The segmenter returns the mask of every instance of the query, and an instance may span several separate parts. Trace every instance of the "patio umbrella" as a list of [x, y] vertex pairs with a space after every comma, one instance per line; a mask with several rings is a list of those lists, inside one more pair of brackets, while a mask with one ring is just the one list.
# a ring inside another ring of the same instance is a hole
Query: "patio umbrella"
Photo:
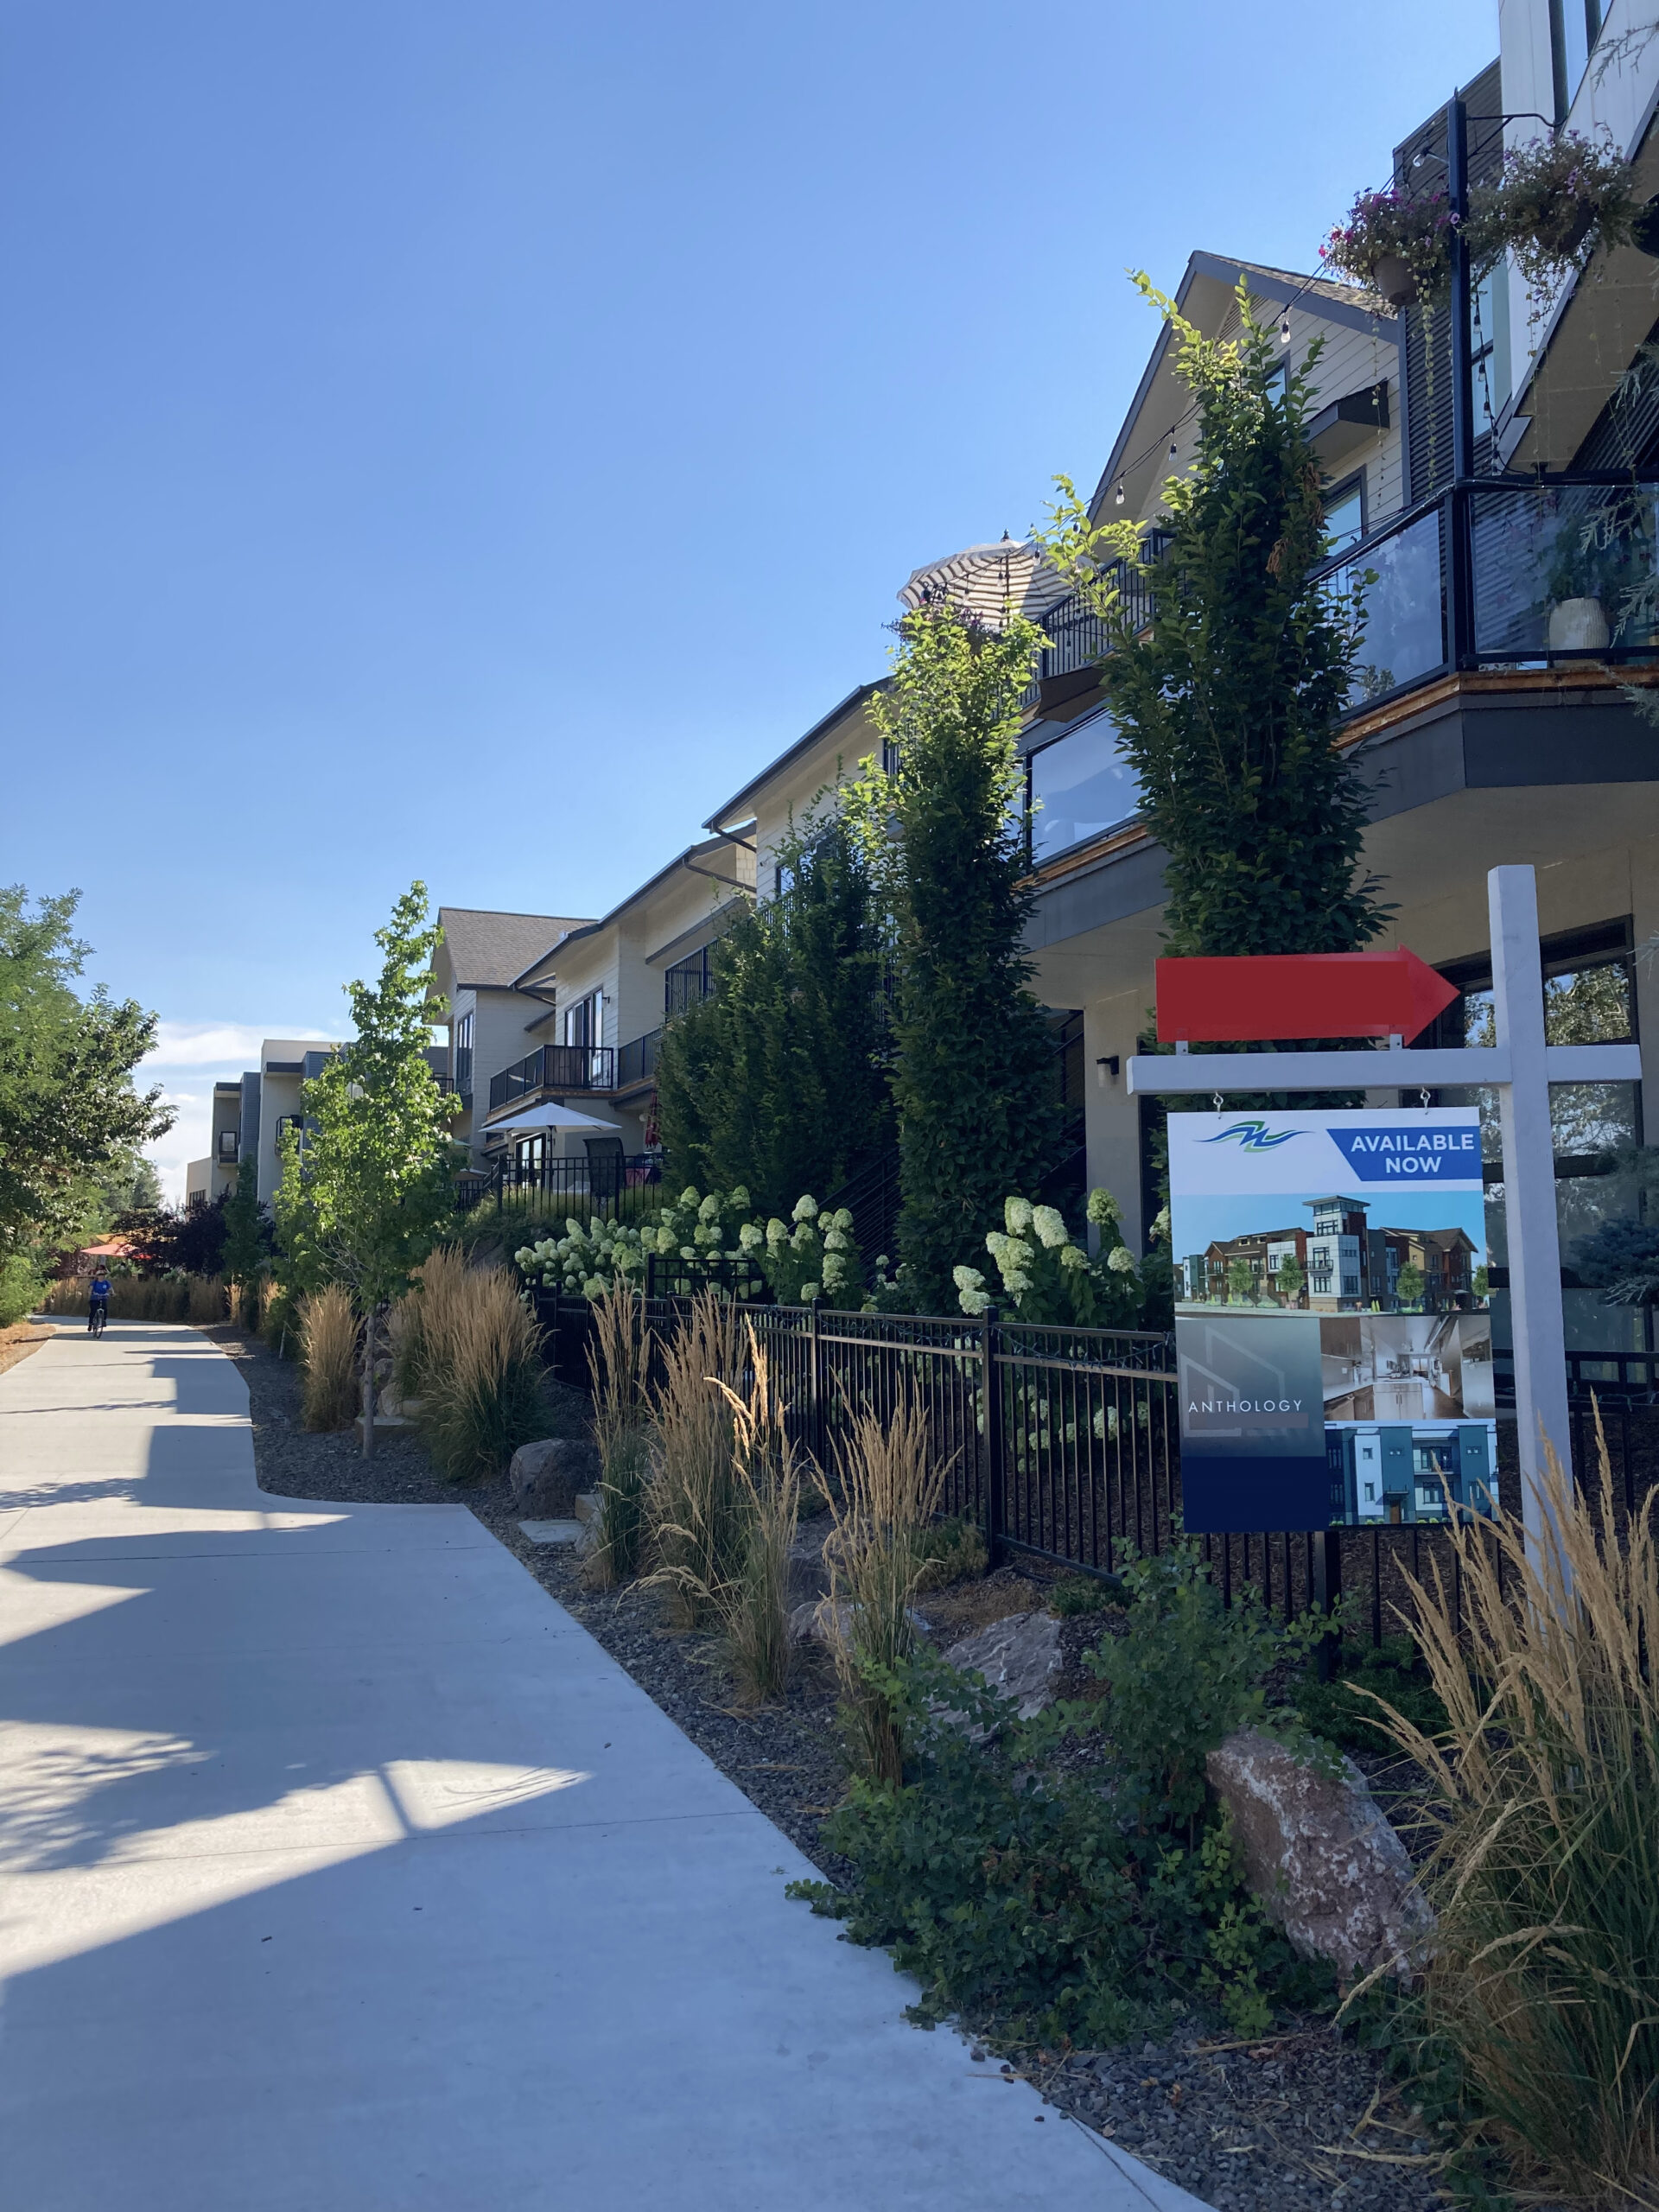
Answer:
[[555, 1129], [587, 1129], [620, 1135], [621, 1125], [611, 1121], [588, 1115], [560, 1104], [550, 1103], [537, 1106], [508, 1120], [488, 1124], [485, 1134], [489, 1136], [541, 1132]]
[[1049, 563], [1035, 540], [1014, 541], [1006, 536], [1001, 542], [975, 545], [915, 570], [897, 596], [912, 612], [931, 601], [942, 598], [988, 626], [1000, 627], [1007, 605], [1037, 622], [1073, 589], [1070, 583]]

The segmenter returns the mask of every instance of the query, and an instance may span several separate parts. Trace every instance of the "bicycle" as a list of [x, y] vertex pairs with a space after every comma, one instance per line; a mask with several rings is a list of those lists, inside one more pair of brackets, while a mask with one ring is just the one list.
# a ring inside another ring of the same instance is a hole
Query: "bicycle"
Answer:
[[97, 1338], [103, 1334], [107, 1320], [107, 1300], [97, 1300], [92, 1303], [89, 1314], [88, 1328], [90, 1335]]

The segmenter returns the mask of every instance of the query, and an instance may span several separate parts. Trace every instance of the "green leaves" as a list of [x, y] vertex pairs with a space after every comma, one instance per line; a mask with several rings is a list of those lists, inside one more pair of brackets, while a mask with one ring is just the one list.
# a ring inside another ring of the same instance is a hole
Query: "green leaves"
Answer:
[[90, 949], [69, 934], [79, 893], [38, 899], [31, 914], [23, 886], [0, 888], [0, 1249], [15, 1249], [67, 1236], [98, 1198], [93, 1179], [173, 1125], [159, 1088], [140, 1094], [132, 1088], [131, 1072], [154, 1041], [156, 1019], [131, 1001], [113, 1001], [101, 985], [83, 999], [73, 987]]
[[1223, 955], [1353, 950], [1378, 933], [1387, 912], [1359, 871], [1366, 813], [1363, 787], [1334, 743], [1364, 625], [1357, 601], [1308, 577], [1326, 551], [1319, 465], [1306, 435], [1317, 346], [1300, 363], [1287, 362], [1273, 337], [1254, 321], [1243, 283], [1237, 337], [1209, 340], [1141, 276], [1136, 283], [1176, 333], [1178, 370], [1198, 404], [1199, 449], [1194, 467], [1164, 487], [1171, 545], [1145, 572], [1154, 612], [1149, 631], [1136, 635], [1097, 567], [1103, 558], [1122, 556], [1122, 533], [1094, 532], [1070, 486], [1046, 538], [1051, 555], [1102, 611], [1113, 640], [1102, 679], [1142, 789], [1146, 823], [1167, 853], [1166, 926], [1171, 953]]
[[385, 958], [377, 983], [347, 986], [356, 1033], [302, 1089], [302, 1103], [310, 1127], [302, 1149], [293, 1130], [284, 1132], [283, 1173], [276, 1212], [292, 1287], [315, 1287], [304, 1278], [321, 1271], [351, 1285], [363, 1306], [371, 1309], [402, 1294], [450, 1217], [454, 1204], [448, 1126], [457, 1103], [442, 1096], [426, 1058], [435, 1003], [428, 995], [430, 958], [442, 933], [427, 921], [426, 887], [417, 881], [397, 903], [390, 923], [375, 935]]
[[834, 1190], [858, 1164], [890, 1143], [891, 1116], [884, 1065], [887, 1038], [882, 927], [871, 872], [860, 843], [834, 812], [810, 816], [777, 849], [780, 893], [737, 918], [713, 949], [713, 995], [666, 1024], [657, 1066], [659, 1127], [674, 1169], [704, 1185], [746, 1184], [761, 1208], [784, 1208], [801, 1189]]
[[1056, 1163], [1061, 1122], [1052, 1038], [1031, 989], [1023, 940], [1033, 903], [1027, 872], [1023, 780], [1015, 743], [1021, 699], [1043, 639], [1034, 625], [1014, 614], [996, 632], [968, 623], [948, 604], [935, 604], [905, 617], [890, 689], [871, 708], [896, 765], [889, 774], [866, 761], [857, 809], [870, 849], [878, 852], [893, 920], [899, 973], [892, 1085], [900, 1129], [900, 1255], [921, 1311], [942, 1312], [952, 1294], [952, 1268], [998, 1225], [1007, 1192], [1037, 1188]]

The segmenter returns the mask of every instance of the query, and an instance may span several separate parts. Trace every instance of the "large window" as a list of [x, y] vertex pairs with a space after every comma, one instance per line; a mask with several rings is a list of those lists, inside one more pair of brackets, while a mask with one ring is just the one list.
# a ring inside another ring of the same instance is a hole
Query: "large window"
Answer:
[[1033, 858], [1038, 863], [1135, 817], [1141, 804], [1138, 782], [1123, 755], [1119, 729], [1109, 712], [1097, 710], [1029, 756]]
[[1329, 555], [1335, 556], [1351, 550], [1365, 534], [1364, 475], [1363, 470], [1326, 493], [1324, 504]]
[[1564, 122], [1584, 80], [1590, 57], [1601, 30], [1605, 11], [1601, 0], [1551, 0], [1550, 8], [1557, 124]]
[[470, 1011], [458, 1016], [454, 1021], [453, 1051], [454, 1064], [452, 1072], [456, 1091], [464, 1098], [471, 1096], [473, 1090], [474, 1013]]
[[602, 992], [596, 990], [587, 995], [567, 1008], [563, 1016], [563, 1041], [568, 1046], [594, 1047], [602, 1043]]

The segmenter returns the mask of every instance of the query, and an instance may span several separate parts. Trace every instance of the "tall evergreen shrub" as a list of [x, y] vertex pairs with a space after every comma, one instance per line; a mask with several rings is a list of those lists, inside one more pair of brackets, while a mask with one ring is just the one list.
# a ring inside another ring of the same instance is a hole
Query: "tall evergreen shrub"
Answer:
[[1009, 1193], [1035, 1194], [1058, 1157], [1061, 1122], [1052, 1037], [1032, 991], [1022, 938], [1032, 910], [1022, 776], [1015, 744], [1021, 699], [1042, 638], [1033, 624], [1014, 616], [998, 631], [970, 623], [947, 603], [934, 603], [905, 618], [891, 685], [872, 705], [894, 766], [888, 774], [869, 763], [858, 796], [869, 849], [880, 855], [889, 884], [898, 969], [892, 1086], [899, 1126], [901, 1209], [899, 1243], [907, 1294], [923, 1311], [950, 1312], [955, 1303], [952, 1268], [983, 1249], [987, 1231], [1000, 1228]]
[[1367, 810], [1362, 784], [1333, 740], [1349, 696], [1363, 624], [1353, 601], [1308, 578], [1326, 549], [1320, 464], [1306, 436], [1317, 343], [1300, 364], [1285, 362], [1275, 336], [1255, 322], [1241, 283], [1239, 334], [1224, 341], [1206, 339], [1141, 276], [1135, 281], [1176, 333], [1178, 371], [1197, 403], [1200, 442], [1195, 464], [1164, 487], [1172, 539], [1166, 556], [1145, 568], [1153, 620], [1141, 635], [1111, 582], [1107, 563], [1141, 556], [1135, 525], [1092, 526], [1069, 483], [1049, 550], [1105, 614], [1112, 644], [1101, 678], [1141, 789], [1143, 817], [1166, 852], [1166, 947], [1172, 956], [1332, 952], [1359, 949], [1383, 928], [1387, 912], [1360, 869]]
[[659, 1125], [675, 1179], [705, 1188], [747, 1187], [761, 1212], [786, 1212], [803, 1192], [827, 1196], [858, 1163], [891, 1142], [891, 1108], [887, 1082], [882, 925], [866, 854], [836, 814], [820, 811], [783, 842], [779, 894], [739, 917], [714, 948], [711, 995], [666, 1025], [657, 1069]]

